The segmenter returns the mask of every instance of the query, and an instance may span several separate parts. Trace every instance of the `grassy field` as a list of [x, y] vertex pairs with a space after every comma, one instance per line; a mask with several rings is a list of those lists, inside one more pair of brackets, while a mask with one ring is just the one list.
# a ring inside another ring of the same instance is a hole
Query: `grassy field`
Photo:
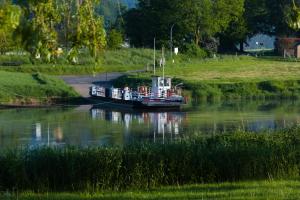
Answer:
[[68, 100], [79, 97], [78, 95], [71, 87], [66, 85], [63, 81], [51, 76], [43, 75], [38, 73], [34, 74], [21, 73], [0, 71], [0, 103], [5, 104], [9, 103], [12, 104], [31, 104], [50, 103], [55, 100]]
[[[275, 80], [298, 80], [300, 73], [300, 61], [293, 59], [284, 59], [280, 57], [270, 56], [259, 57], [247, 56], [224, 55], [220, 55], [216, 58], [211, 58], [203, 59], [187, 57], [186, 55], [175, 56], [175, 63], [172, 63], [167, 56], [166, 75], [184, 79], [190, 81], [202, 81], [218, 83], [241, 82]], [[149, 69], [152, 69], [153, 61], [153, 51], [150, 49], [124, 49], [120, 50], [108, 50], [103, 53], [100, 63], [94, 64], [93, 60], [88, 54], [84, 53], [79, 57], [79, 63], [75, 65], [66, 64], [65, 58], [58, 59], [56, 63], [48, 64], [41, 64], [37, 63], [33, 65], [28, 55], [20, 56], [10, 56], [0, 55], [0, 69], [9, 71], [30, 72], [28, 73], [37, 72], [56, 75], [69, 74], [89, 74], [105, 72], [120, 71], [125, 71], [141, 69], [145, 69], [148, 65]], [[11, 66], [3, 66], [5, 63], [15, 61], [24, 63], [24, 65], [15, 67]], [[157, 65], [158, 65], [161, 53], [157, 50]], [[157, 68], [160, 75], [162, 72], [161, 68]], [[145, 74], [146, 77], [151, 74]]]
[[199, 185], [191, 185], [172, 187], [165, 187], [157, 189], [153, 189], [148, 191], [137, 191], [115, 192], [111, 192], [107, 191], [91, 193], [43, 193], [39, 194], [37, 193], [27, 192], [16, 195], [12, 195], [8, 193], [3, 193], [0, 197], [1, 200], [9, 200], [13, 199], [26, 200], [96, 200], [106, 200], [123, 199], [127, 200], [132, 199], [161, 199], [165, 200], [170, 199], [170, 200], [187, 199], [202, 199], [225, 200], [265, 200], [269, 199], [276, 200], [295, 200], [299, 199], [300, 193], [300, 181], [295, 180], [293, 181], [271, 181], [242, 182], [234, 183], [207, 184]]
[[[12, 56], [0, 55], [0, 70], [10, 71], [15, 72], [15, 71], [22, 72], [33, 73], [38, 72], [46, 74], [57, 75], [93, 74], [97, 73], [110, 72], [122, 72], [126, 71], [135, 70], [145, 69], [148, 64], [152, 63], [152, 51], [148, 49], [126, 49], [114, 51], [108, 50], [104, 52], [98, 64], [93, 62], [95, 61], [86, 53], [81, 54], [79, 57], [79, 63], [75, 65], [67, 64], [67, 60], [64, 58], [59, 59], [54, 63], [48, 64], [42, 63], [38, 63], [32, 64], [29, 55], [17, 56]], [[25, 64], [19, 66], [6, 66], [4, 65], [11, 62], [20, 62]]]
[[[255, 81], [278, 80], [291, 80], [299, 79], [300, 71], [300, 63], [295, 60], [282, 59], [278, 57], [258, 57], [258, 58], [250, 56], [222, 56], [222, 55], [214, 59], [206, 59], [202, 60], [198, 59], [189, 59], [184, 57], [178, 57], [178, 60], [175, 59], [175, 64], [168, 62], [166, 66], [166, 74], [175, 77], [191, 81], [201, 81], [218, 83], [243, 82]], [[160, 69], [160, 75], [162, 70]]]

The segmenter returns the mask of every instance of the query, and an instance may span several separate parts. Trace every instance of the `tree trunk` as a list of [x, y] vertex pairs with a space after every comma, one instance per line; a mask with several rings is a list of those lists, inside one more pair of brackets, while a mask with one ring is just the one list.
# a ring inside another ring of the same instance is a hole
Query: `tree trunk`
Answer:
[[244, 42], [242, 41], [240, 41], [240, 52], [244, 52]]
[[195, 43], [198, 47], [200, 43], [200, 37], [201, 39], [200, 33], [200, 29], [198, 28], [195, 32]]
[[80, 0], [76, 0], [76, 9], [77, 21], [77, 25], [76, 29], [77, 27], [76, 40], [77, 40], [76, 43], [78, 43], [80, 39], [79, 33], [80, 31], [80, 14], [79, 16], [80, 8]]

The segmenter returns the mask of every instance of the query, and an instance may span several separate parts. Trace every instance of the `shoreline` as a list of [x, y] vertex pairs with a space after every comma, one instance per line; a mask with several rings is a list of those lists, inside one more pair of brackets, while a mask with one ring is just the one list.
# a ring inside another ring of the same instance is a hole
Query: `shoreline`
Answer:
[[24, 108], [44, 108], [63, 107], [71, 107], [76, 106], [89, 105], [92, 103], [90, 98], [78, 97], [79, 98], [72, 99], [65, 101], [54, 101], [51, 103], [47, 104], [41, 102], [33, 103], [35, 104], [29, 103], [12, 103], [14, 104], [6, 103], [0, 104], [0, 109], [5, 109]]

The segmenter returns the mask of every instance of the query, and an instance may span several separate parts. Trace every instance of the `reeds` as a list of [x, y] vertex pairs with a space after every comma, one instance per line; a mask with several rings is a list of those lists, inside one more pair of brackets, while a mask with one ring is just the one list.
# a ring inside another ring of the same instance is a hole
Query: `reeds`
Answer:
[[90, 191], [136, 189], [147, 189], [162, 186], [217, 182], [286, 178], [294, 178], [299, 177], [300, 161], [300, 128], [294, 128], [274, 134], [263, 133], [259, 134], [249, 133], [237, 133], [207, 137], [197, 137], [166, 144], [134, 144], [123, 147], [75, 148], [47, 148], [27, 149], [2, 152], [0, 158], [0, 190], [15, 190], [22, 191], [26, 190], [37, 191]]

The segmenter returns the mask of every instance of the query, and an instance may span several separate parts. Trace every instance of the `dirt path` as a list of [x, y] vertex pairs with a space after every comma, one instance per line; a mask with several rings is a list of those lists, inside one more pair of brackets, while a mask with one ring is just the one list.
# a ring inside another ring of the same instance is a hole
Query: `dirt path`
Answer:
[[75, 89], [81, 96], [86, 98], [89, 97], [89, 87], [92, 85], [98, 85], [109, 86], [111, 85], [111, 81], [129, 73], [137, 73], [145, 71], [143, 70], [136, 70], [138, 71], [133, 71], [121, 73], [122, 72], [107, 73], [99, 74], [94, 76], [88, 75], [82, 75], [78, 76], [74, 75], [66, 76], [60, 76], [60, 78], [64, 80], [64, 81]]

